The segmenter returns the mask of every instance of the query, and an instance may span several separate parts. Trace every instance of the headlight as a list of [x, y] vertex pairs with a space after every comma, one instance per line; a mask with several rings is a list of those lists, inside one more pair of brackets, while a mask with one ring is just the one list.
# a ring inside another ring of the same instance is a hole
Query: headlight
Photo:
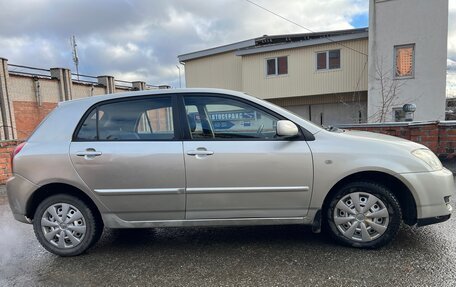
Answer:
[[412, 151], [412, 154], [423, 161], [433, 170], [438, 170], [442, 169], [442, 165], [440, 161], [436, 155], [431, 151], [427, 149], [419, 149]]

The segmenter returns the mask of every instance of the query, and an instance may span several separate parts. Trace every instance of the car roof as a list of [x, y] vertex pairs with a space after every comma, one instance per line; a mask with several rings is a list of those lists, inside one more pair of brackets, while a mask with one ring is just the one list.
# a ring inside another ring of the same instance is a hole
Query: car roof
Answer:
[[256, 98], [241, 92], [224, 89], [206, 88], [180, 88], [178, 89], [165, 89], [147, 90], [126, 92], [109, 94], [93, 96], [89, 97], [62, 102], [59, 103], [59, 106], [63, 105], [84, 104], [90, 103], [91, 104], [107, 100], [116, 99], [126, 98], [131, 97], [161, 95], [168, 94], [191, 93], [204, 93], [225, 94], [232, 95], [247, 99]]

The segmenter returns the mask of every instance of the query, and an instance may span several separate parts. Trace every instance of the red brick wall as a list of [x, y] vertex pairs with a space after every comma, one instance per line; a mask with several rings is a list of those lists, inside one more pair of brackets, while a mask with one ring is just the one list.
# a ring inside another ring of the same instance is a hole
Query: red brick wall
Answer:
[[441, 158], [451, 159], [456, 157], [456, 121], [449, 121], [445, 122], [418, 123], [391, 124], [387, 123], [383, 124], [365, 124], [348, 126], [350, 125], [344, 125], [343, 128], [350, 129], [367, 131], [391, 135], [399, 137], [423, 144], [429, 148]]
[[19, 141], [0, 141], [0, 184], [4, 184], [8, 178], [12, 175], [11, 164], [11, 154], [16, 146], [21, 142]]
[[48, 113], [54, 109], [57, 105], [56, 103], [44, 102], [40, 107], [36, 102], [22, 101], [13, 101], [14, 114], [16, 123], [17, 135], [18, 140], [24, 140], [33, 132], [35, 128], [44, 118]]

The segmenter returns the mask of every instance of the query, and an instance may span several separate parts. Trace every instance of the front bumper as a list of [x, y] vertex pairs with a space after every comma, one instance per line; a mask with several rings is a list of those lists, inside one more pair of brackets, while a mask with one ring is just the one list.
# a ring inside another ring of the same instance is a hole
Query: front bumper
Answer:
[[434, 224], [443, 222], [448, 220], [451, 216], [451, 214], [450, 214], [443, 216], [439, 216], [430, 218], [426, 218], [418, 219], [417, 222], [417, 226], [419, 227]]
[[412, 192], [415, 199], [417, 210], [417, 222], [419, 226], [421, 226], [444, 221], [450, 218], [451, 214], [452, 208], [449, 202], [449, 197], [454, 196], [456, 191], [453, 173], [444, 168], [442, 170], [430, 172], [410, 173], [400, 174], [403, 178]]

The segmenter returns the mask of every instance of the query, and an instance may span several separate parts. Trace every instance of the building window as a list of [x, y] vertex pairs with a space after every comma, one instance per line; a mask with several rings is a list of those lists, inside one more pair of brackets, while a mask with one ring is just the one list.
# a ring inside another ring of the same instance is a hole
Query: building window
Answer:
[[395, 78], [409, 78], [414, 76], [414, 50], [415, 44], [410, 45], [394, 46], [395, 52]]
[[317, 70], [324, 70], [339, 69], [340, 67], [340, 50], [328, 50], [330, 51], [318, 52], [317, 55]]
[[266, 60], [266, 70], [267, 76], [283, 75], [288, 74], [288, 63], [287, 56], [283, 56], [283, 57], [272, 58]]

